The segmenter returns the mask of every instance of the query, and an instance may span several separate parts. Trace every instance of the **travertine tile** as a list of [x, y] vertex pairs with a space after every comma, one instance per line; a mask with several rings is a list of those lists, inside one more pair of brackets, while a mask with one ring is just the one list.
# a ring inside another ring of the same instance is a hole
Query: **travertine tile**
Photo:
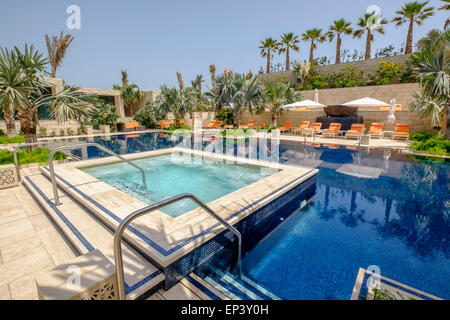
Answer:
[[0, 250], [4, 263], [6, 263], [15, 259], [28, 255], [37, 250], [44, 248], [42, 241], [38, 237], [29, 239], [21, 240], [4, 247], [0, 248]]
[[76, 255], [73, 251], [69, 250], [65, 250], [65, 251], [58, 252], [54, 254], [51, 255], [52, 258], [56, 266], [67, 263], [68, 262], [72, 260], [76, 257]]
[[56, 254], [67, 250], [70, 248], [63, 238], [62, 237], [56, 230], [51, 228], [46, 228], [48, 229], [44, 229], [37, 232], [38, 236], [43, 243], [50, 255], [56, 255]]
[[3, 284], [5, 285], [0, 285], [0, 300], [10, 300], [11, 298], [10, 292], [8, 284]]
[[3, 211], [3, 207], [2, 205], [2, 209], [0, 212], [0, 225], [3, 224], [15, 221], [26, 218], [26, 213], [24, 209], [20, 208], [16, 208], [4, 209]]
[[44, 230], [50, 228], [54, 228], [53, 224], [51, 222], [49, 217], [45, 214], [35, 214], [37, 215], [30, 216], [29, 219], [31, 222], [35, 230], [38, 231]]
[[38, 293], [36, 283], [34, 277], [30, 279], [30, 278], [19, 279], [9, 283], [9, 287], [10, 291], [11, 299], [16, 300], [38, 300]]
[[27, 275], [42, 269], [46, 267], [54, 265], [53, 261], [46, 250], [43, 248], [37, 250], [30, 254], [0, 265], [0, 285], [8, 283], [21, 278]]
[[21, 219], [19, 220], [3, 224], [0, 225], [0, 239], [4, 239], [18, 234], [24, 232], [33, 230], [33, 226], [29, 220], [27, 219]]

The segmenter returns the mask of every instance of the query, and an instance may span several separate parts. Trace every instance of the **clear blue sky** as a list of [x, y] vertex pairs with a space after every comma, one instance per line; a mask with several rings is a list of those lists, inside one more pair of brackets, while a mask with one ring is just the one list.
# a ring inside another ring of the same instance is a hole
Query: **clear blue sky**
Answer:
[[[0, 47], [22, 46], [26, 43], [33, 44], [46, 54], [44, 34], [56, 35], [62, 30], [66, 33], [71, 33], [75, 38], [62, 65], [57, 72], [57, 77], [62, 77], [71, 85], [101, 88], [112, 88], [113, 83], [120, 83], [120, 69], [127, 69], [130, 81], [136, 83], [144, 90], [156, 90], [161, 84], [176, 85], [176, 71], [180, 71], [186, 84], [198, 74], [202, 74], [209, 80], [209, 64], [215, 64], [220, 73], [227, 67], [237, 72], [246, 72], [251, 69], [255, 74], [265, 63], [265, 59], [259, 56], [259, 42], [267, 37], [279, 37], [282, 33], [291, 32], [299, 34], [312, 27], [327, 29], [333, 20], [344, 18], [355, 23], [370, 5], [379, 5], [385, 18], [390, 20], [405, 1], [389, 0], [222, 0], [132, 0], [125, 1], [98, 0], [0, 0]], [[406, 40], [407, 25], [397, 28], [391, 22], [386, 28], [386, 35], [377, 35], [372, 50], [392, 44], [399, 46]], [[415, 32], [415, 41], [435, 27], [442, 28], [448, 12], [439, 11]], [[66, 26], [66, 9], [71, 3], [81, 7], [81, 30], [69, 30]], [[318, 46], [315, 56], [335, 56], [335, 44], [323, 43]], [[343, 41], [343, 48], [364, 50], [364, 39], [359, 40], [346, 37]], [[302, 41], [299, 53], [292, 54], [292, 59], [308, 59], [309, 45]], [[439, 7], [444, 3], [438, 0], [431, 0], [429, 4]], [[284, 61], [284, 56], [276, 55], [275, 63]]]

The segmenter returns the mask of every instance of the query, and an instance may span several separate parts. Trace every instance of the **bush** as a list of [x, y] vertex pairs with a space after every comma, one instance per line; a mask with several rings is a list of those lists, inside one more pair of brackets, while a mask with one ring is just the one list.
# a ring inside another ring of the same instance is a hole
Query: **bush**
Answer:
[[224, 125], [232, 125], [233, 123], [233, 109], [231, 108], [225, 107], [216, 113], [216, 119], [224, 122]]
[[0, 144], [8, 144], [21, 143], [25, 142], [24, 136], [18, 136], [12, 137], [0, 136]]
[[[19, 152], [17, 153], [19, 165], [26, 164], [36, 163], [43, 164], [47, 163], [49, 154], [50, 154], [50, 150], [45, 148], [36, 148], [31, 151]], [[9, 151], [5, 150], [0, 150], [0, 165], [5, 164], [9, 164], [13, 163], [13, 153]], [[66, 158], [66, 155], [59, 151], [55, 153], [54, 158], [56, 160], [62, 160]]]
[[0, 131], [0, 136], [6, 136], [6, 134], [1, 128]]
[[92, 126], [96, 129], [99, 129], [100, 124], [101, 125], [109, 125], [114, 132], [117, 128], [117, 122], [120, 117], [116, 110], [115, 106], [106, 104], [107, 103], [103, 103], [99, 105], [98, 105], [94, 111], [92, 116], [91, 121]]
[[179, 126], [172, 126], [168, 128], [164, 129], [164, 131], [170, 131], [181, 130], [179, 129], [184, 130], [190, 130], [192, 129], [188, 126], [183, 125]]
[[412, 136], [412, 140], [414, 138], [416, 142], [411, 146], [411, 150], [423, 152], [436, 155], [447, 155], [450, 151], [450, 140], [444, 140], [443, 135], [437, 136], [438, 135], [420, 134], [416, 134]]
[[394, 77], [400, 74], [400, 73], [404, 68], [401, 64], [392, 62], [380, 62], [378, 68], [377, 66], [376, 73], [383, 79], [388, 79], [388, 82]]
[[146, 106], [135, 113], [134, 120], [138, 122], [141, 125], [149, 129], [153, 128], [157, 128], [157, 122], [162, 119], [162, 115], [160, 115], [158, 108], [153, 104], [149, 101], [147, 101]]
[[409, 138], [409, 140], [414, 141], [422, 141], [427, 140], [435, 136], [435, 135], [429, 133], [423, 132], [418, 132], [420, 133], [416, 133]]

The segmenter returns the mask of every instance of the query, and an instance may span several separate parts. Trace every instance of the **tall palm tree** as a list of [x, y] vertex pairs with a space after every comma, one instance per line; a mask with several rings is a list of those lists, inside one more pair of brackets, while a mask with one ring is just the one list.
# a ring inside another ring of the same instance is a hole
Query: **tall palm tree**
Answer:
[[202, 83], [204, 82], [203, 77], [203, 75], [197, 75], [195, 79], [191, 81], [191, 87], [201, 92], [202, 90]]
[[413, 47], [413, 30], [415, 22], [419, 26], [423, 25], [423, 21], [430, 17], [434, 15], [434, 7], [427, 7], [429, 1], [427, 1], [420, 3], [416, 1], [404, 4], [401, 10], [396, 11], [397, 16], [392, 19], [392, 22], [396, 23], [397, 28], [405, 23], [409, 23], [409, 27], [407, 37], [405, 50], [405, 54], [411, 54]]
[[383, 26], [389, 22], [385, 19], [382, 19], [381, 15], [374, 13], [366, 13], [363, 17], [359, 18], [357, 25], [360, 28], [354, 31], [354, 38], [361, 38], [366, 33], [366, 40], [365, 59], [367, 60], [371, 59], [371, 43], [374, 39], [374, 34], [378, 32], [378, 33], [383, 34], [385, 33]]
[[419, 51], [412, 54], [408, 61], [408, 65], [412, 68], [413, 74], [421, 85], [422, 92], [415, 95], [415, 100], [410, 105], [410, 109], [422, 117], [431, 117], [433, 125], [440, 128], [441, 134], [445, 133], [446, 140], [450, 138], [449, 120], [450, 110], [450, 42], [448, 41], [449, 31], [442, 33], [442, 41], [431, 41]]
[[333, 22], [333, 25], [330, 26], [329, 31], [327, 34], [327, 36], [330, 42], [334, 40], [335, 36], [337, 40], [336, 45], [336, 59], [335, 63], [340, 65], [341, 61], [341, 53], [342, 35], [349, 35], [353, 33], [353, 29], [350, 27], [351, 23], [352, 22], [348, 22], [344, 20], [346, 19], [341, 19]]
[[307, 41], [311, 43], [310, 48], [310, 53], [309, 62], [313, 62], [314, 58], [314, 49], [316, 49], [317, 45], [317, 43], [321, 43], [325, 41], [326, 39], [325, 35], [322, 34], [322, 29], [315, 28], [313, 29], [307, 30], [306, 32], [302, 34], [302, 39], [303, 41]]
[[0, 104], [8, 104], [13, 111], [17, 111], [21, 126], [21, 129], [24, 134], [26, 142], [36, 142], [36, 130], [38, 123], [38, 118], [39, 108], [44, 105], [47, 105], [50, 113], [57, 122], [63, 122], [69, 120], [79, 120], [90, 115], [93, 104], [98, 102], [97, 98], [80, 92], [77, 88], [66, 86], [61, 92], [54, 96], [47, 92], [47, 88], [52, 85], [43, 79], [46, 74], [45, 67], [48, 63], [47, 59], [43, 58], [43, 55], [33, 48], [26, 45], [24, 51], [19, 50], [16, 46], [14, 50], [2, 49], [0, 53]]
[[180, 72], [175, 73], [177, 74], [177, 78], [179, 86], [179, 89], [182, 90], [184, 89], [184, 82], [182, 78], [182, 76]]
[[280, 46], [279, 50], [279, 54], [284, 53], [286, 54], [286, 65], [285, 70], [288, 71], [290, 70], [290, 52], [291, 48], [294, 51], [298, 52], [299, 50], [298, 43], [300, 42], [297, 35], [295, 35], [291, 32], [292, 33], [286, 33], [281, 36]]
[[210, 73], [211, 79], [211, 85], [213, 89], [215, 85], [216, 70], [216, 66], [213, 64], [209, 66]]
[[65, 55], [67, 50], [74, 38], [72, 35], [68, 34], [64, 35], [62, 31], [61, 32], [59, 38], [56, 36], [54, 36], [50, 39], [49, 35], [45, 35], [47, 48], [48, 52], [48, 59], [51, 65], [51, 77], [53, 78], [55, 77], [57, 68], [60, 66]]
[[282, 106], [292, 103], [297, 99], [300, 99], [300, 95], [295, 93], [289, 84], [283, 83], [277, 82], [279, 83], [268, 83], [265, 88], [265, 92], [266, 102], [268, 104], [272, 114], [272, 124], [277, 128], [277, 115], [283, 111]]
[[135, 112], [135, 108], [137, 104], [143, 100], [144, 94], [136, 84], [129, 84], [128, 75], [127, 70], [121, 70], [122, 80], [122, 86], [118, 85], [113, 85], [113, 88], [120, 91], [122, 100], [123, 100], [125, 109], [127, 115], [133, 116]]
[[270, 74], [271, 61], [272, 56], [273, 58], [273, 53], [277, 51], [279, 46], [279, 45], [278, 41], [277, 41], [272, 38], [266, 38], [265, 40], [260, 43], [259, 49], [261, 49], [260, 55], [267, 58], [267, 65], [266, 72]]
[[[439, 8], [439, 10], [444, 10], [449, 11], [450, 9], [450, 0], [440, 0], [442, 1], [446, 3], [446, 4]], [[450, 18], [447, 18], [444, 26], [444, 30], [446, 30], [450, 24]]]
[[195, 104], [195, 100], [192, 88], [184, 88], [180, 90], [176, 88], [170, 88], [165, 85], [162, 85], [160, 91], [161, 89], [161, 94], [157, 98], [155, 102], [156, 105], [162, 113], [166, 114], [170, 112], [174, 115], [175, 119], [175, 126], [179, 126], [181, 120], [185, 115], [186, 113], [190, 113]]

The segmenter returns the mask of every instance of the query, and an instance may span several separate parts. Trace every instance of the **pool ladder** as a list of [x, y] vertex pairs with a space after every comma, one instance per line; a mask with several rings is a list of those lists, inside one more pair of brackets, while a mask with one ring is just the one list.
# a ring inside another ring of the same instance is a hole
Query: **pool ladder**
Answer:
[[[238, 277], [241, 278], [242, 274], [241, 264], [242, 246], [242, 235], [236, 228], [218, 215], [204, 203], [194, 195], [185, 193], [175, 196], [157, 203], [138, 210], [131, 214], [123, 220], [115, 231], [113, 243], [114, 247], [115, 264], [118, 283], [118, 296], [120, 300], [125, 300], [126, 296], [124, 282], [124, 278], [123, 263], [121, 243], [124, 231], [132, 221], [142, 216], [150, 213], [161, 208], [185, 199], [190, 199], [210, 215], [217, 220], [228, 229], [235, 234], [238, 240], [238, 255], [237, 259]], [[145, 173], [143, 169], [127, 159], [96, 143], [83, 143], [81, 144], [67, 145], [54, 148], [50, 153], [48, 159], [51, 183], [52, 183], [55, 200], [55, 205], [60, 205], [53, 162], [53, 157], [56, 152], [60, 150], [67, 150], [79, 148], [87, 146], [93, 146], [122, 160], [137, 168], [141, 171], [144, 187], [146, 183]]]

